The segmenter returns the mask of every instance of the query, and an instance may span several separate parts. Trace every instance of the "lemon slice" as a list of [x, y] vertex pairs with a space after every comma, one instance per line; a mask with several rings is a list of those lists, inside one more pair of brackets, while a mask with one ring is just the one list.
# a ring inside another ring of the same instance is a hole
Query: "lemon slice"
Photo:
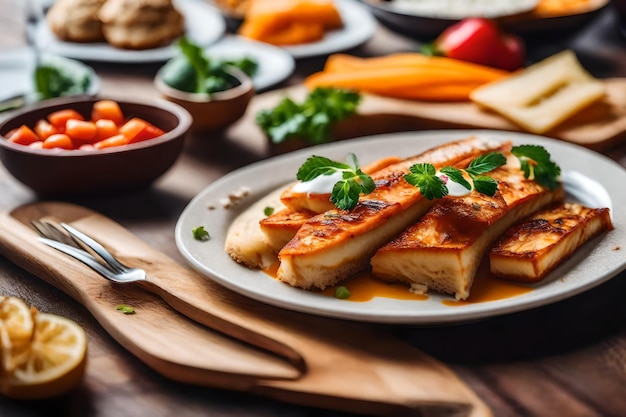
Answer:
[[84, 330], [74, 321], [57, 315], [41, 313], [32, 308], [32, 315], [34, 323], [34, 329], [31, 340], [26, 353], [14, 359], [13, 369], [4, 369], [0, 377], [0, 394], [13, 398], [24, 399], [40, 399], [53, 397], [66, 392], [76, 386], [81, 380], [85, 373], [87, 341]]
[[0, 296], [0, 321], [7, 332], [8, 336], [14, 344], [27, 343], [31, 338], [33, 331], [33, 323], [31, 309], [21, 299], [14, 297]]

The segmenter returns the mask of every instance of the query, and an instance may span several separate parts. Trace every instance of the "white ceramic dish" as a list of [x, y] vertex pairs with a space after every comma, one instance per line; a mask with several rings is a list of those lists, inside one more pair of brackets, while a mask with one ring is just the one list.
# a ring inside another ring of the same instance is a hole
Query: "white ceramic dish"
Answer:
[[[260, 271], [248, 269], [234, 262], [224, 251], [224, 240], [229, 226], [235, 217], [247, 207], [270, 191], [295, 179], [296, 170], [314, 150], [305, 149], [251, 165], [235, 171], [212, 183], [189, 203], [178, 220], [175, 233], [178, 249], [194, 269], [230, 289], [265, 303], [297, 311], [336, 318], [372, 322], [420, 325], [449, 324], [484, 318], [520, 311], [555, 302], [582, 292], [602, 283], [625, 269], [624, 243], [626, 239], [626, 195], [623, 191], [626, 180], [626, 171], [614, 161], [577, 145], [533, 135], [509, 132], [448, 130], [415, 132], [376, 136], [315, 147], [315, 154], [343, 161], [349, 152], [356, 152], [362, 165], [385, 155], [409, 156], [436, 145], [475, 134], [500, 139], [510, 139], [516, 144], [537, 144], [545, 146], [562, 169], [569, 200], [579, 201], [591, 207], [610, 207], [615, 229], [591, 241], [562, 264], [540, 283], [533, 286], [534, 290], [512, 298], [457, 306], [447, 306], [441, 302], [451, 297], [430, 294], [428, 300], [423, 301], [376, 298], [368, 302], [352, 302], [293, 288]], [[216, 202], [244, 186], [253, 190], [243, 203], [231, 209], [224, 209]], [[202, 224], [211, 235], [211, 241], [201, 242], [193, 239], [192, 229]], [[214, 203], [218, 208], [212, 210], [207, 208]]]
[[[66, 57], [89, 61], [127, 63], [137, 63], [166, 61], [174, 56], [177, 52], [177, 48], [174, 44], [162, 47], [142, 50], [129, 50], [116, 48], [106, 43], [74, 43], [62, 41], [56, 38], [49, 28], [48, 23], [44, 20], [39, 22], [35, 32], [35, 39], [39, 47], [46, 52]], [[201, 46], [209, 46], [220, 38], [224, 33], [226, 29], [224, 18], [218, 10], [203, 0], [176, 0], [175, 4], [184, 15], [186, 23], [186, 34], [193, 42]]]
[[[19, 95], [26, 94], [28, 103], [35, 101], [34, 92], [34, 83], [33, 76], [35, 68], [35, 59], [33, 51], [26, 47], [7, 50], [3, 50], [0, 54], [0, 101]], [[100, 88], [100, 80], [92, 68], [78, 61], [48, 54], [43, 54], [42, 57], [43, 62], [58, 62], [64, 65], [74, 67], [75, 71], [86, 74], [91, 78], [91, 83], [85, 95], [94, 95], [98, 93]]]
[[295, 68], [295, 59], [281, 48], [261, 42], [258, 42], [237, 36], [227, 36], [205, 50], [208, 56], [223, 59], [239, 59], [247, 56], [255, 59], [259, 66], [257, 72], [252, 78], [256, 91], [260, 92], [287, 79], [293, 72]]
[[320, 41], [306, 44], [287, 46], [282, 48], [296, 58], [304, 58], [333, 53], [349, 49], [360, 45], [372, 37], [376, 29], [377, 23], [369, 9], [354, 0], [336, 0], [336, 4], [344, 22], [344, 26], [342, 29], [330, 32]]

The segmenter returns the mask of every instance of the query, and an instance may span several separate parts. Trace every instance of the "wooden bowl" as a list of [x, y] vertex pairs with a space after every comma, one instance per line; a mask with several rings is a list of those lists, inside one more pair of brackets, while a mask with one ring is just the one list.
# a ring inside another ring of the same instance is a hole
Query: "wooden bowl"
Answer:
[[140, 117], [167, 132], [156, 138], [132, 144], [99, 150], [34, 149], [30, 147], [10, 142], [5, 137], [10, 131], [24, 124], [33, 127], [37, 121], [58, 110], [71, 108], [79, 112], [87, 119], [91, 118], [91, 111], [94, 103], [103, 97], [47, 99], [46, 100], [9, 118], [0, 124], [0, 160], [11, 175], [38, 194], [49, 196], [99, 194], [129, 190], [149, 185], [167, 171], [175, 163], [182, 150], [183, 144], [191, 124], [191, 116], [186, 110], [177, 105], [164, 100], [145, 102], [134, 102], [115, 99], [127, 118]]
[[185, 108], [193, 116], [192, 129], [197, 131], [208, 132], [214, 132], [222, 130], [228, 127], [244, 115], [251, 100], [255, 94], [255, 90], [252, 80], [242, 70], [232, 67], [227, 71], [241, 83], [237, 86], [214, 94], [191, 93], [173, 88], [164, 82], [162, 76], [162, 69], [157, 72], [154, 81], [156, 87], [164, 98]]

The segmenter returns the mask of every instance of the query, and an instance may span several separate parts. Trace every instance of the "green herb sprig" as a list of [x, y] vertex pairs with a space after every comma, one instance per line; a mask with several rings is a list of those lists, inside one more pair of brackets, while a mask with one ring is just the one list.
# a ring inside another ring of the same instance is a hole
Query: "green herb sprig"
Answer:
[[271, 140], [275, 145], [290, 139], [301, 139], [311, 144], [318, 144], [332, 141], [332, 128], [336, 122], [355, 114], [361, 101], [360, 93], [348, 90], [318, 87], [311, 92], [302, 103], [297, 103], [289, 97], [285, 97], [274, 108], [259, 111], [256, 116], [256, 123]]
[[560, 186], [558, 179], [561, 172], [560, 168], [556, 163], [552, 161], [550, 153], [544, 148], [538, 145], [520, 145], [512, 148], [512, 154], [519, 159], [525, 178], [533, 180], [551, 189], [555, 189]]
[[376, 187], [373, 179], [362, 171], [359, 167], [357, 158], [355, 154], [351, 153], [347, 156], [347, 164], [333, 161], [328, 158], [320, 156], [313, 156], [307, 159], [297, 172], [297, 179], [301, 181], [306, 182], [323, 175], [331, 175], [337, 172], [342, 172], [342, 180], [338, 181], [333, 187], [330, 200], [339, 208], [345, 210], [350, 210], [354, 208], [358, 202], [359, 197], [361, 193], [368, 194], [372, 192]]
[[[410, 172], [403, 177], [408, 183], [419, 188], [423, 196], [429, 200], [442, 198], [449, 194], [447, 181], [455, 182], [467, 189], [491, 196], [495, 194], [498, 185], [497, 181], [485, 174], [507, 163], [504, 154], [493, 152], [478, 157], [471, 161], [468, 167], [464, 169], [449, 166], [439, 169], [442, 175], [438, 176], [437, 171], [433, 164], [427, 163], [420, 163], [410, 166]], [[343, 171], [343, 178], [334, 185], [331, 195], [331, 200], [339, 209], [350, 210], [355, 207], [361, 194], [368, 194], [375, 190], [375, 184], [372, 177], [362, 172], [358, 165], [357, 157], [353, 154], [348, 155], [348, 164], [339, 163], [322, 156], [312, 156], [298, 169], [297, 178], [303, 182], [310, 181], [322, 175], [330, 175], [338, 171]], [[552, 160], [548, 151], [540, 145], [520, 145], [512, 148], [512, 154], [518, 158], [525, 177], [551, 189], [556, 189], [559, 185], [560, 167]]]
[[258, 69], [258, 62], [250, 57], [244, 57], [240, 59], [215, 59], [207, 56], [203, 48], [191, 41], [186, 37], [181, 37], [177, 44], [181, 54], [166, 63], [162, 71], [163, 82], [171, 87], [186, 92], [211, 94], [238, 86], [241, 82], [227, 71], [229, 67], [237, 67], [249, 76], [254, 75]]
[[[404, 176], [405, 180], [410, 184], [419, 188], [423, 196], [429, 200], [443, 198], [449, 193], [446, 183], [448, 179], [459, 184], [468, 190], [476, 189], [476, 191], [486, 195], [493, 196], [497, 188], [497, 182], [492, 178], [483, 174], [490, 172], [506, 163], [506, 158], [501, 153], [493, 152], [478, 157], [472, 161], [466, 169], [461, 169], [449, 166], [441, 168], [440, 172], [445, 175], [445, 178], [437, 176], [435, 166], [429, 163], [422, 163], [416, 164], [410, 167], [410, 173]], [[472, 184], [466, 179], [465, 174], [470, 178]]]
[[210, 239], [210, 235], [208, 231], [203, 227], [205, 226], [198, 226], [194, 228], [193, 227], [192, 232], [194, 239], [201, 241], [206, 241]]

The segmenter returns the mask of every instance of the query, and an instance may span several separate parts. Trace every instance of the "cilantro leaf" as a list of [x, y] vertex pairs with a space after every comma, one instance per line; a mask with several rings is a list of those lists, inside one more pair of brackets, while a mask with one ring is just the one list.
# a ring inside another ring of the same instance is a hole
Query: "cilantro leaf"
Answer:
[[334, 297], [340, 299], [346, 299], [350, 297], [351, 293], [346, 286], [340, 286], [336, 288], [334, 293]]
[[186, 92], [211, 94], [217, 92], [227, 90], [240, 84], [239, 80], [228, 71], [228, 67], [237, 67], [247, 74], [250, 75], [256, 72], [258, 65], [254, 59], [247, 57], [237, 60], [226, 60], [212, 59], [205, 54], [204, 49], [183, 36], [178, 42], [180, 55], [168, 61], [162, 69], [162, 80], [171, 87]]
[[[480, 156], [471, 161], [468, 167], [464, 170], [451, 166], [447, 166], [440, 169], [441, 173], [447, 176], [449, 180], [459, 184], [468, 190], [472, 190], [472, 185], [466, 178], [464, 173], [468, 175], [472, 181], [474, 190], [492, 197], [497, 189], [498, 183], [490, 177], [481, 175], [481, 174], [489, 172], [506, 163], [506, 157], [499, 153], [494, 152]], [[404, 177], [409, 184], [419, 187], [420, 191], [424, 197], [430, 200], [434, 198], [444, 198], [449, 192], [445, 181], [436, 175], [436, 169], [432, 164], [424, 163], [414, 164], [410, 169], [411, 173]]]
[[472, 186], [465, 178], [463, 174], [463, 171], [459, 169], [454, 167], [449, 166], [441, 169], [440, 171], [447, 176], [454, 182], [458, 183], [468, 190], [471, 190]]
[[337, 182], [333, 187], [330, 200], [335, 204], [335, 206], [343, 210], [349, 210], [355, 207], [361, 192], [361, 186], [355, 179], [345, 179], [345, 180]]
[[72, 64], [62, 61], [49, 58], [46, 62], [36, 67], [33, 75], [34, 79], [34, 85], [39, 99], [48, 99], [68, 95], [79, 94], [83, 94], [87, 92], [92, 81], [91, 76], [87, 71]]
[[410, 184], [417, 186], [424, 197], [430, 200], [436, 198], [442, 198], [448, 194], [448, 190], [443, 180], [436, 176], [436, 169], [432, 164], [426, 163], [420, 163], [410, 166], [410, 173], [404, 176], [405, 180]]
[[551, 160], [551, 155], [544, 147], [537, 145], [521, 145], [513, 147], [511, 152], [519, 159], [522, 169], [526, 178], [534, 180], [540, 184], [552, 189], [558, 188], [559, 184], [558, 178], [561, 172], [560, 167]]
[[488, 176], [477, 176], [473, 178], [474, 189], [478, 192], [484, 194], [488, 196], [494, 196], [496, 191], [498, 187], [498, 182], [494, 179]]
[[469, 166], [464, 170], [471, 176], [480, 175], [491, 171], [505, 164], [506, 162], [506, 158], [503, 154], [496, 152], [492, 152], [487, 154], [481, 155], [476, 158], [470, 162]]
[[356, 155], [351, 153], [347, 157], [349, 164], [337, 162], [325, 157], [313, 155], [306, 160], [303, 165], [299, 168], [296, 176], [298, 180], [305, 182], [310, 181], [320, 176], [327, 175], [331, 175], [337, 172], [342, 172], [342, 179], [334, 184], [331, 192], [331, 196], [330, 200], [339, 208], [345, 210], [351, 210], [356, 206], [361, 193], [368, 194], [372, 192], [376, 187], [374, 180], [360, 169]]
[[299, 169], [296, 176], [297, 179], [304, 182], [310, 181], [315, 178], [322, 175], [330, 175], [338, 171], [348, 171], [352, 169], [349, 165], [330, 160], [329, 158], [314, 155], [308, 158], [305, 162]]
[[356, 113], [361, 100], [360, 94], [352, 91], [328, 87], [318, 87], [311, 92], [302, 103], [297, 103], [288, 97], [283, 98], [274, 108], [259, 111], [256, 116], [256, 123], [271, 140], [275, 144], [291, 139], [302, 139], [311, 144], [318, 144], [332, 141], [332, 128], [335, 123]]
[[192, 232], [194, 239], [201, 241], [205, 241], [210, 239], [210, 236], [203, 226], [199, 226], [192, 229]]

